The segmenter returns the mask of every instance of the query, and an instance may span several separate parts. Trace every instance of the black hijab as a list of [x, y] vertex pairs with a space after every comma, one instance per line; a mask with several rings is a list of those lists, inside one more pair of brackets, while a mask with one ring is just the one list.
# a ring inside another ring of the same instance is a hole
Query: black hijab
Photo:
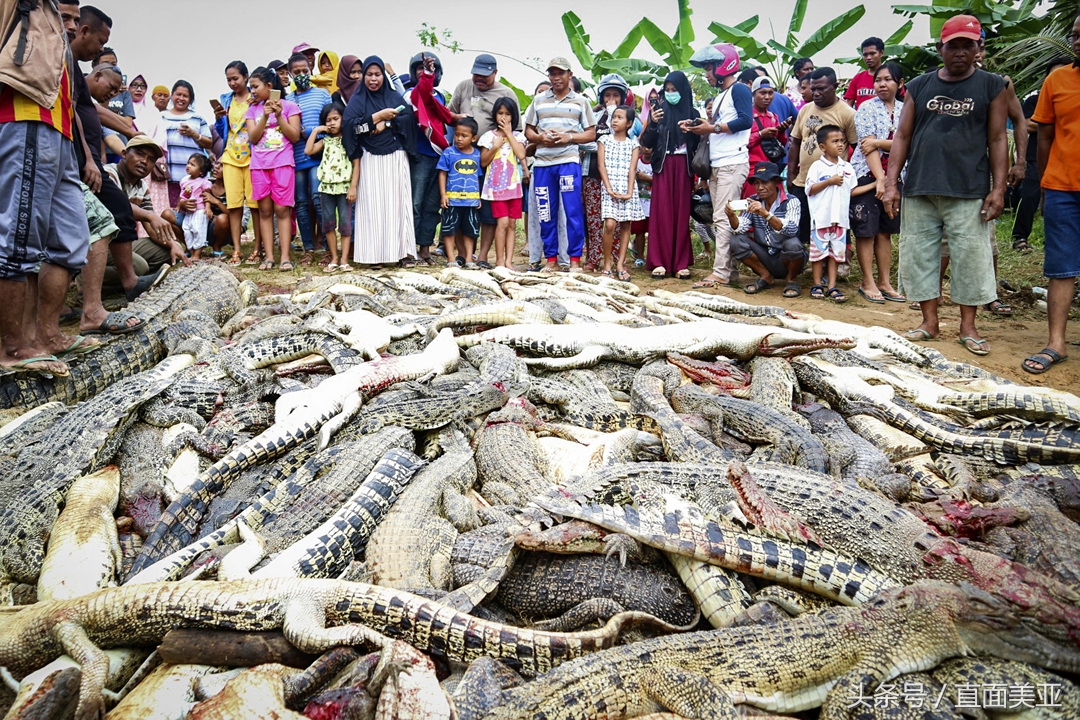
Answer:
[[[399, 93], [392, 89], [382, 60], [377, 56], [370, 56], [363, 61], [364, 76], [372, 65], [377, 65], [383, 73], [383, 81], [378, 90], [373, 91], [368, 88], [366, 80], [362, 79], [348, 103], [343, 121], [343, 143], [350, 156], [355, 158], [366, 152], [376, 155], [388, 155], [402, 148], [411, 154], [415, 152], [415, 119], [410, 106]], [[390, 131], [384, 131], [377, 134], [373, 133], [372, 115], [387, 108], [394, 108], [405, 105], [405, 110], [398, 114], [391, 124]]]
[[[667, 137], [666, 150], [671, 152], [687, 142], [687, 136], [678, 127], [678, 123], [683, 120], [690, 120], [701, 117], [693, 105], [693, 91], [685, 74], [680, 71], [673, 71], [665, 79], [663, 89], [670, 82], [680, 94], [680, 101], [674, 105], [670, 104], [666, 98], [666, 91], [661, 91], [661, 104], [664, 114], [663, 120], [659, 123], [660, 137]], [[665, 128], [671, 129], [665, 133]]]

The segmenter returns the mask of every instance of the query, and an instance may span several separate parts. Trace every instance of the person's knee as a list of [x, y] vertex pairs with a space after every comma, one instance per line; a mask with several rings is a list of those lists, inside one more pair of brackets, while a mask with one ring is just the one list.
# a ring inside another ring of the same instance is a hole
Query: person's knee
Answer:
[[750, 244], [750, 238], [745, 234], [740, 234], [736, 235], [732, 235], [729, 242], [729, 252], [731, 256], [737, 260], [741, 261], [748, 257], [752, 252]]
[[796, 238], [789, 238], [781, 245], [780, 258], [783, 262], [788, 262], [802, 260], [806, 257], [807, 253], [805, 246]]

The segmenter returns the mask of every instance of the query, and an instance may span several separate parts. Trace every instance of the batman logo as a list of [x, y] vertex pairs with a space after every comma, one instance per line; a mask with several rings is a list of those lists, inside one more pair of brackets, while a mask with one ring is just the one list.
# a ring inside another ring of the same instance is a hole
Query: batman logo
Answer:
[[460, 159], [455, 164], [455, 169], [458, 174], [469, 175], [476, 174], [479, 169], [477, 162], [471, 159]]

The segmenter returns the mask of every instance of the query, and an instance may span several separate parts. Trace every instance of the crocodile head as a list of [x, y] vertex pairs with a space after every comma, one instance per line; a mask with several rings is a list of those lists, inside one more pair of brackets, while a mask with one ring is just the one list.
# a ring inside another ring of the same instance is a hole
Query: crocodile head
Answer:
[[992, 655], [1002, 659], [1025, 662], [1049, 669], [1074, 673], [1080, 671], [1080, 651], [1054, 641], [1033, 630], [1013, 605], [1000, 597], [979, 589], [969, 583], [953, 586], [952, 598], [948, 600], [956, 628], [965, 642], [975, 653]]
[[849, 337], [827, 336], [828, 335], [813, 336], [798, 332], [792, 332], [784, 330], [778, 330], [765, 336], [759, 343], [758, 354], [764, 356], [790, 357], [825, 349], [851, 349], [856, 347], [856, 341]]

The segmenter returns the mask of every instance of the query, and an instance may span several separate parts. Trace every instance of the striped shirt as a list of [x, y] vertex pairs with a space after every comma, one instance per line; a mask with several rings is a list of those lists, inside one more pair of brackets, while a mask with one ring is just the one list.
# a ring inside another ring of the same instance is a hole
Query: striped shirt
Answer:
[[332, 101], [330, 95], [326, 90], [314, 87], [302, 93], [293, 92], [287, 95], [286, 100], [291, 101], [299, 105], [301, 112], [301, 136], [297, 142], [293, 144], [295, 166], [297, 170], [315, 167], [319, 164], [319, 158], [304, 154], [307, 138], [311, 131], [319, 125], [319, 118], [323, 107]]
[[211, 134], [209, 126], [203, 118], [189, 109], [181, 114], [175, 114], [168, 109], [161, 114], [163, 124], [166, 129], [168, 146], [167, 164], [169, 169], [170, 181], [178, 183], [187, 175], [186, 165], [191, 156], [196, 153], [206, 154], [195, 139], [182, 135], [179, 130], [181, 124], [186, 124], [194, 129], [198, 129], [199, 134], [204, 137], [210, 138]]
[[[550, 89], [536, 96], [526, 113], [525, 124], [532, 126], [539, 132], [551, 131], [560, 132], [579, 133], [595, 125], [590, 102], [586, 97], [571, 90], [564, 98], [558, 100]], [[580, 163], [580, 152], [578, 146], [572, 143], [565, 146], [550, 147], [538, 146], [536, 152], [534, 166], [539, 167], [556, 165], [571, 162]]]
[[73, 137], [74, 108], [72, 100], [72, 88], [67, 66], [65, 62], [60, 82], [59, 95], [52, 108], [44, 108], [7, 85], [0, 86], [0, 123], [34, 121], [45, 123], [58, 131], [70, 141]]

